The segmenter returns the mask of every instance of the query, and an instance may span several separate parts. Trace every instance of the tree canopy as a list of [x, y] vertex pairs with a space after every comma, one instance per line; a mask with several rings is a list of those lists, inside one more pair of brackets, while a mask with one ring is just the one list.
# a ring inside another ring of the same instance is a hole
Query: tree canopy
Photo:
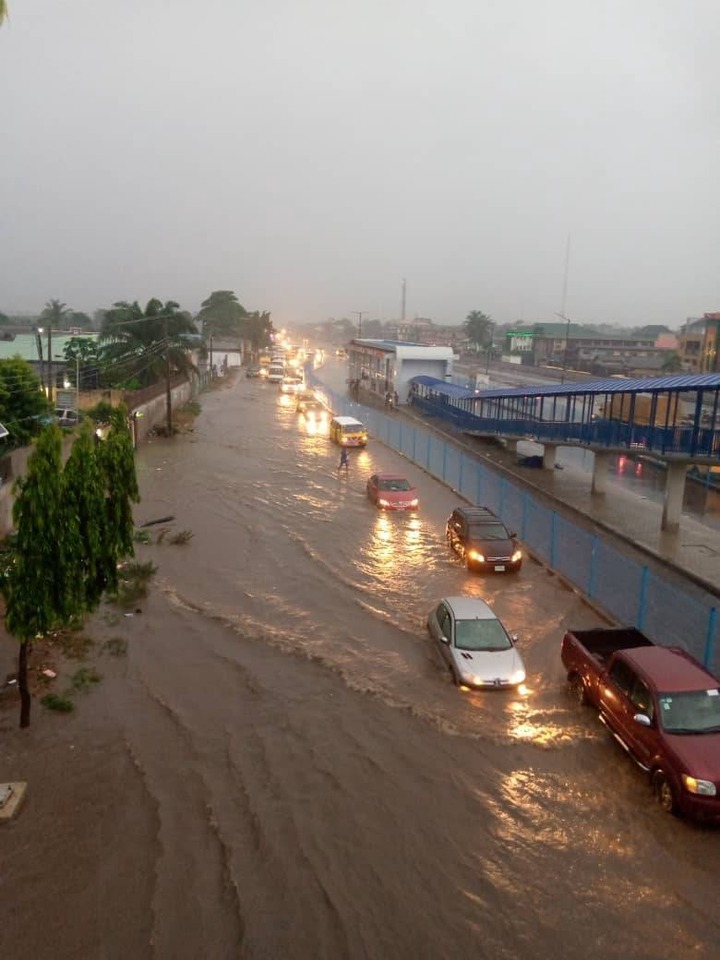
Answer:
[[203, 338], [207, 341], [210, 336], [235, 340], [246, 340], [251, 342], [253, 349], [257, 350], [271, 342], [273, 328], [269, 312], [248, 312], [239, 302], [233, 290], [213, 291], [202, 304], [197, 319], [202, 327]]
[[492, 342], [492, 334], [493, 322], [490, 316], [480, 311], [474, 310], [467, 314], [463, 327], [470, 343], [474, 344], [477, 349], [486, 348], [490, 346]]
[[163, 302], [153, 297], [143, 310], [137, 302], [119, 301], [105, 312], [100, 333], [101, 348], [98, 356], [104, 369], [103, 376], [108, 385], [126, 385], [132, 383], [142, 387], [156, 382], [165, 374], [167, 358], [174, 372], [188, 372], [193, 366], [189, 351], [189, 337], [197, 336], [197, 330], [189, 313], [181, 311], [176, 301]]
[[9, 430], [9, 436], [2, 442], [13, 447], [25, 446], [37, 433], [42, 417], [50, 411], [50, 404], [41, 390], [39, 378], [30, 363], [19, 357], [0, 360], [0, 422]]
[[56, 299], [48, 300], [39, 318], [40, 322], [53, 329], [62, 329], [67, 323], [66, 318], [73, 313], [66, 304]]

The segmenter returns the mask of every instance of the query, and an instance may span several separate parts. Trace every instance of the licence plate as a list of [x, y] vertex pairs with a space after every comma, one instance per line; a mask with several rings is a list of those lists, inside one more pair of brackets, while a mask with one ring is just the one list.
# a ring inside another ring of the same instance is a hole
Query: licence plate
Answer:
[[497, 572], [504, 572], [506, 568], [505, 565], [495, 565], [493, 569]]

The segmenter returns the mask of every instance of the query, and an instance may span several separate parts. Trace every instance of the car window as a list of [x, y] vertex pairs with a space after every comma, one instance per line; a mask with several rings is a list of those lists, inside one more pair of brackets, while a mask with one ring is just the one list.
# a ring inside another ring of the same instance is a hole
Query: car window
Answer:
[[468, 620], [457, 620], [455, 624], [455, 648], [466, 650], [503, 650], [508, 649], [513, 645], [501, 624], [497, 619], [475, 619]]
[[445, 604], [440, 604], [436, 614], [441, 633], [445, 637], [450, 638], [452, 630], [451, 616]]
[[387, 491], [406, 491], [411, 489], [411, 486], [407, 480], [394, 478], [395, 479], [386, 479], [379, 482], [379, 489]]
[[479, 539], [486, 540], [505, 540], [509, 539], [509, 535], [506, 529], [502, 524], [497, 523], [489, 523], [485, 524], [474, 524], [469, 527], [469, 536]]
[[632, 687], [635, 679], [635, 675], [631, 668], [622, 660], [616, 660], [611, 667], [610, 677], [613, 682], [623, 693], [627, 695]]
[[658, 695], [659, 721], [665, 731], [671, 733], [717, 733], [720, 729], [720, 689], [712, 688], [706, 690]]
[[630, 699], [638, 712], [643, 713], [652, 719], [654, 715], [654, 707], [650, 691], [647, 686], [640, 678], [636, 678], [630, 693]]

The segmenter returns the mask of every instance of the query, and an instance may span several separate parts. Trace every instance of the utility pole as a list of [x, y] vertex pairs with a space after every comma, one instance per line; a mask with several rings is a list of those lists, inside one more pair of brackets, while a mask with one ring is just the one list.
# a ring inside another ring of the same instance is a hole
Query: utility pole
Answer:
[[566, 328], [565, 345], [561, 380], [561, 384], [564, 383], [568, 357], [569, 339], [570, 319], [565, 316], [566, 312], [566, 305], [569, 267], [571, 236], [569, 233], [567, 237], [562, 299], [560, 314], [555, 314], [567, 322]]
[[353, 314], [358, 317], [358, 339], [362, 338], [362, 317], [364, 313], [367, 313], [367, 311], [353, 311]]
[[50, 321], [48, 328], [48, 354], [48, 395], [50, 400], [54, 405], [53, 386], [53, 367], [52, 344], [52, 325]]
[[166, 428], [168, 437], [172, 437], [172, 414], [171, 397], [170, 374], [169, 338], [168, 319], [167, 314], [164, 319], [165, 352], [166, 368]]

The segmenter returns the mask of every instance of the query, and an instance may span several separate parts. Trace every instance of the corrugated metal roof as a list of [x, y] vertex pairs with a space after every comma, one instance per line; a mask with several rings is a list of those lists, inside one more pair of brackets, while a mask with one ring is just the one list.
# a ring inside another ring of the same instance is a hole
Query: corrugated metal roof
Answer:
[[414, 376], [409, 382], [425, 386], [440, 394], [457, 399], [464, 399], [479, 396], [475, 391], [447, 381], [426, 375]]
[[664, 392], [679, 392], [703, 388], [720, 390], [720, 373], [708, 373], [704, 374], [685, 374], [660, 377], [634, 378], [615, 378], [579, 383], [532, 385], [522, 387], [490, 389], [471, 394], [479, 400], [510, 397], [539, 396], [593, 395], [619, 393]]

